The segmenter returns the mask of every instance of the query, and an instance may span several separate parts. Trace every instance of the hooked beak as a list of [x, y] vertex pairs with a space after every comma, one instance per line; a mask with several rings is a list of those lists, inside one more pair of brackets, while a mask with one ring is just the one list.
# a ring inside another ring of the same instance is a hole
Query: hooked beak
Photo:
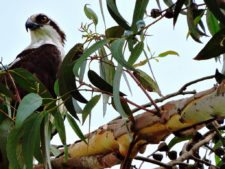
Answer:
[[34, 30], [41, 27], [40, 26], [40, 25], [34, 22], [29, 18], [26, 22], [25, 24], [26, 30], [27, 32], [29, 28], [29, 30]]

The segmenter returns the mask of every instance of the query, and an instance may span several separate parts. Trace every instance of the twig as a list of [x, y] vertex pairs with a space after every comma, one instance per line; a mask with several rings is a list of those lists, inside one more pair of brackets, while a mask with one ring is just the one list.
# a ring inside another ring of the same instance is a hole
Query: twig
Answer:
[[[197, 79], [187, 83], [181, 87], [178, 91], [167, 95], [158, 99], [156, 99], [155, 98], [154, 103], [162, 102], [170, 98], [180, 95], [192, 94], [196, 94], [196, 91], [195, 90], [191, 91], [186, 91], [185, 93], [186, 88], [189, 86], [202, 81], [211, 79], [215, 77], [215, 75], [210, 75], [212, 76], [208, 76], [201, 78]], [[142, 107], [150, 107], [154, 104], [150, 103], [148, 103], [141, 106]], [[140, 110], [141, 109], [136, 108], [131, 111], [134, 113]]]
[[127, 71], [128, 73], [134, 80], [137, 84], [142, 90], [147, 97], [150, 101], [153, 106], [154, 106], [156, 110], [155, 114], [160, 117], [161, 116], [160, 113], [160, 109], [156, 104], [149, 94], [147, 92], [142, 85], [130, 71]]
[[[189, 151], [185, 151], [178, 159], [177, 157], [177, 160], [170, 161], [168, 164], [170, 167], [171, 165], [171, 167], [176, 165], [192, 157], [194, 152], [196, 151], [202, 146], [206, 144], [210, 141], [212, 140], [212, 139], [216, 134], [216, 132], [214, 131], [210, 133], [205, 136], [205, 138], [204, 138], [200, 141], [195, 144]], [[162, 169], [166, 167], [160, 167], [156, 169]]]
[[138, 160], [150, 163], [158, 165], [168, 169], [172, 168], [170, 165], [163, 163], [159, 161], [144, 157], [138, 156], [137, 157], [136, 155], [135, 160]]

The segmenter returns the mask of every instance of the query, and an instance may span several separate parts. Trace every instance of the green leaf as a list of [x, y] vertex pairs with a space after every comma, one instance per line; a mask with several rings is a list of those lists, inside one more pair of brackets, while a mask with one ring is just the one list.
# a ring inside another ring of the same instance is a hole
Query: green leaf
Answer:
[[54, 84], [54, 91], [57, 96], [59, 96], [59, 84], [58, 79], [57, 79]]
[[80, 58], [83, 53], [83, 45], [81, 44], [76, 44], [67, 54], [64, 59], [60, 68], [58, 76], [59, 86], [59, 92], [62, 99], [67, 109], [74, 117], [78, 119], [78, 117], [73, 105], [72, 101], [72, 97], [73, 98], [80, 102], [84, 103], [88, 102], [87, 101], [81, 94], [77, 88], [75, 76], [73, 72], [73, 69], [74, 65], [79, 58]]
[[74, 119], [73, 120], [73, 116], [72, 118], [67, 112], [66, 116], [69, 123], [72, 128], [77, 135], [81, 140], [86, 142], [86, 140], [84, 139], [86, 139], [81, 130]]
[[144, 48], [144, 44], [142, 41], [140, 42], [132, 49], [131, 54], [128, 60], [128, 64], [131, 65], [133, 65], [139, 57], [141, 54]]
[[76, 76], [78, 76], [78, 71], [81, 65], [87, 58], [88, 57], [97, 50], [103, 46], [107, 43], [107, 40], [103, 39], [105, 40], [101, 40], [97, 42], [90, 47], [86, 50], [85, 51], [82, 55], [76, 62], [73, 68], [73, 71]]
[[125, 39], [121, 38], [123, 39], [118, 39], [112, 42], [111, 47], [111, 49], [112, 57], [115, 58], [118, 63], [130, 70], [133, 70], [134, 72], [134, 68], [129, 64], [128, 64], [124, 58], [123, 53], [123, 48], [125, 41]]
[[89, 4], [85, 4], [84, 9], [84, 11], [87, 17], [91, 20], [92, 20], [95, 25], [95, 27], [98, 23], [98, 18], [96, 14], [91, 8], [87, 7], [88, 5]]
[[123, 117], [128, 117], [128, 116], [124, 110], [122, 105], [121, 102], [120, 96], [119, 94], [120, 84], [122, 72], [122, 65], [119, 64], [117, 67], [113, 83], [113, 101], [116, 109], [120, 114]]
[[136, 23], [140, 20], [143, 20], [144, 15], [146, 11], [147, 6], [149, 2], [149, 0], [136, 0], [134, 11], [133, 16], [132, 24], [131, 28], [132, 26], [132, 31], [135, 32], [137, 32], [138, 31]]
[[217, 2], [210, 0], [204, 0], [206, 5], [208, 8], [213, 14], [221, 23], [225, 24], [225, 16], [223, 12], [221, 10]]
[[37, 93], [43, 98], [51, 98], [53, 97], [48, 90], [40, 81], [40, 80], [31, 73], [28, 71], [22, 68], [15, 68], [17, 69], [8, 70], [8, 71], [12, 76], [16, 84], [17, 85], [25, 91], [29, 92], [30, 93]]
[[167, 51], [166, 51], [162, 53], [159, 54], [158, 57], [165, 57], [169, 55], [174, 55], [179, 56], [179, 54], [175, 51], [169, 50]]
[[22, 100], [19, 105], [17, 110], [16, 123], [16, 127], [17, 127], [21, 126], [25, 119], [29, 116], [42, 105], [42, 98], [38, 95], [34, 93], [29, 93], [31, 94], [26, 95]]
[[21, 154], [16, 153], [18, 152], [18, 144], [17, 144], [19, 140], [20, 136], [21, 138], [22, 133], [20, 129], [21, 128], [15, 128], [13, 129], [12, 129], [8, 137], [7, 142], [7, 155], [11, 168], [16, 169], [21, 169], [18, 159], [19, 158], [21, 158]]
[[174, 27], [177, 21], [177, 19], [182, 9], [183, 4], [184, 6], [185, 0], [178, 0], [175, 4], [174, 14], [173, 19], [173, 23]]
[[105, 30], [105, 33], [106, 39], [109, 39], [114, 38], [112, 39], [117, 38], [121, 38], [124, 33], [125, 29], [123, 27], [119, 26], [115, 26], [111, 27]]
[[134, 75], [141, 84], [147, 91], [151, 92], [155, 92], [159, 94], [160, 96], [161, 94], [160, 90], [156, 82], [147, 74], [145, 72], [138, 69], [137, 68], [136, 72], [133, 73]]
[[213, 35], [219, 31], [220, 29], [219, 23], [215, 16], [213, 14], [210, 10], [207, 10], [206, 16], [206, 20], [209, 31], [211, 34], [212, 35]]
[[0, 148], [1, 160], [1, 164], [2, 168], [8, 168], [9, 163], [7, 157], [7, 153], [6, 149], [7, 139], [10, 132], [10, 131], [14, 125], [14, 122], [8, 118], [4, 119], [4, 120], [0, 122]]
[[66, 138], [65, 129], [64, 120], [60, 112], [59, 111], [55, 111], [57, 112], [53, 113], [54, 119], [53, 125], [55, 126], [57, 130], [61, 141], [63, 145], [66, 145]]
[[[107, 92], [112, 93], [113, 93], [113, 87], [99, 76], [98, 74], [91, 70], [89, 70], [88, 73], [88, 77], [91, 83], [100, 89]], [[125, 93], [124, 95], [121, 91], [120, 94], [121, 96], [125, 96]]]
[[[25, 163], [27, 169], [33, 169], [33, 157], [35, 149], [40, 149], [40, 129], [41, 123], [44, 117], [43, 113], [44, 114], [47, 114], [42, 112], [42, 114], [33, 114], [27, 121], [26, 119], [24, 126], [23, 124], [23, 128], [24, 136], [23, 134], [22, 144], [23, 156]], [[35, 147], [36, 146], [38, 147]]]
[[169, 7], [171, 7], [173, 5], [173, 1], [171, 0], [163, 0], [165, 4]]
[[6, 87], [7, 86], [1, 83], [0, 84], [0, 94], [3, 94], [8, 97], [12, 97], [13, 96], [11, 91]]
[[170, 149], [178, 143], [182, 142], [183, 141], [190, 140], [191, 138], [191, 136], [188, 136], [184, 137], [175, 137], [170, 141], [168, 145], [169, 149]]
[[99, 0], [99, 3], [102, 17], [105, 29], [106, 29], [106, 24], [104, 12], [103, 7], [102, 0]]
[[131, 29], [127, 22], [121, 15], [118, 10], [116, 3], [116, 0], [108, 0], [106, 1], [107, 3], [107, 7], [110, 14], [115, 21], [126, 30], [130, 30]]
[[85, 106], [82, 113], [82, 123], [84, 124], [85, 121], [88, 116], [91, 112], [91, 111], [98, 102], [101, 96], [102, 95], [97, 95], [91, 98], [91, 99]]
[[201, 43], [200, 39], [201, 35], [201, 33], [198, 28], [195, 20], [194, 14], [194, 10], [195, 10], [194, 6], [190, 5], [187, 10], [187, 20], [189, 31], [190, 34], [193, 39], [197, 42]]
[[221, 54], [225, 53], [225, 29], [222, 29], [214, 35], [208, 42], [204, 47], [197, 55], [194, 59], [199, 60], [203, 60], [212, 58], [217, 57]]
[[101, 76], [105, 81], [111, 85], [112, 85], [114, 77], [115, 72], [115, 68], [114, 63], [110, 60], [108, 59], [107, 54], [105, 48], [101, 48], [99, 51], [99, 56], [100, 56], [102, 61], [100, 63], [100, 72]]

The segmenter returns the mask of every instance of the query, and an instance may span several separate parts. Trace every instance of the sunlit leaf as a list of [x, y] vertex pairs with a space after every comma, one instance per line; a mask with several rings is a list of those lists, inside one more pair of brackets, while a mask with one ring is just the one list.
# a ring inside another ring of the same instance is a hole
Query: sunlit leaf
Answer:
[[179, 56], [179, 54], [175, 51], [170, 50], [166, 51], [162, 53], [161, 53], [157, 56], [161, 57], [165, 57], [169, 55], [174, 55]]
[[17, 111], [16, 121], [16, 125], [17, 127], [21, 126], [25, 119], [29, 116], [42, 105], [42, 98], [38, 95], [34, 93], [29, 93], [31, 94], [26, 95], [22, 100], [19, 105]]
[[219, 23], [215, 16], [213, 14], [210, 10], [207, 10], [206, 16], [206, 20], [209, 31], [211, 34], [212, 35], [213, 35], [219, 31], [220, 29]]

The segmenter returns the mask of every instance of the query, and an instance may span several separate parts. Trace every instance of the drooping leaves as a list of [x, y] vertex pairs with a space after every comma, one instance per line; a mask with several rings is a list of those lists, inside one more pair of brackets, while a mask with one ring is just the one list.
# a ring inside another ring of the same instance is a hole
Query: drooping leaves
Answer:
[[59, 92], [63, 101], [64, 101], [64, 104], [69, 112], [76, 118], [78, 118], [75, 110], [72, 103], [72, 98], [73, 98], [83, 103], [86, 103], [87, 101], [81, 94], [78, 90], [76, 85], [75, 76], [73, 72], [73, 68], [75, 63], [80, 57], [83, 53], [83, 45], [81, 44], [76, 44], [68, 53], [64, 59], [59, 71], [58, 79], [59, 87]]
[[91, 111], [98, 102], [101, 96], [102, 95], [97, 95], [93, 97], [92, 97], [90, 101], [86, 104], [82, 112], [82, 123], [84, 124], [85, 121], [88, 116], [91, 112]]
[[221, 54], [225, 53], [225, 29], [222, 29], [214, 35], [204, 47], [197, 55], [194, 59], [197, 60], [203, 60], [212, 58], [217, 57]]
[[[113, 87], [99, 76], [97, 73], [91, 70], [89, 70], [88, 73], [88, 77], [91, 83], [95, 86], [103, 91], [110, 93], [113, 93]], [[120, 93], [121, 96], [125, 96], [125, 94], [121, 92]]]
[[127, 22], [122, 16], [119, 12], [116, 4], [116, 0], [109, 0], [105, 1], [107, 2], [107, 7], [109, 12], [112, 17], [118, 24], [119, 25], [125, 29], [125, 30], [129, 30], [131, 29]]

